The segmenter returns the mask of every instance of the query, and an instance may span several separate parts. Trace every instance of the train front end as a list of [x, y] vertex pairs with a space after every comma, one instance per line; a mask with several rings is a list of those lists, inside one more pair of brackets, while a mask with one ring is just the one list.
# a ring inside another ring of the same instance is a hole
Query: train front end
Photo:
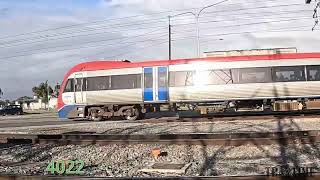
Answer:
[[71, 69], [65, 76], [61, 85], [61, 87], [59, 93], [57, 106], [59, 118], [63, 120], [66, 119], [85, 118], [85, 112], [84, 114], [85, 107], [83, 99], [83, 93], [82, 91], [78, 91], [79, 84], [83, 84], [83, 78], [78, 78], [77, 75], [82, 73], [80, 70], [82, 65], [80, 64]]

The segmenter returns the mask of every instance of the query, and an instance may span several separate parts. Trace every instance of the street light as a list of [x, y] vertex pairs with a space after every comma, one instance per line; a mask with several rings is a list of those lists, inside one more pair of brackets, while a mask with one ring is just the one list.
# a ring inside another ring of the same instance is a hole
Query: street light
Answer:
[[171, 18], [186, 14], [191, 14], [195, 17], [196, 23], [196, 30], [197, 36], [196, 34], [197, 40], [197, 56], [200, 57], [200, 37], [199, 22], [199, 18], [202, 12], [206, 9], [214, 6], [225, 2], [229, 0], [225, 0], [218, 2], [204, 7], [197, 13], [192, 12], [188, 12], [177, 14], [172, 16], [168, 16], [169, 20], [169, 59], [171, 59]]

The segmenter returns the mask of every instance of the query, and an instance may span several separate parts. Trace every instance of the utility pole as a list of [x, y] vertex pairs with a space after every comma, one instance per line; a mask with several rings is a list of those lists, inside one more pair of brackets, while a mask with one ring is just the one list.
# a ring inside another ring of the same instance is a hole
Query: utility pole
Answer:
[[49, 88], [48, 79], [46, 82], [47, 98], [47, 109], [49, 112]]
[[169, 55], [169, 59], [170, 61], [172, 57], [170, 56], [172, 56], [171, 53], [171, 19], [170, 21], [171, 16], [168, 16], [169, 22], [169, 27], [168, 25], [169, 30], [168, 28], [169, 34], [168, 32], [169, 38], [169, 47], [168, 51]]

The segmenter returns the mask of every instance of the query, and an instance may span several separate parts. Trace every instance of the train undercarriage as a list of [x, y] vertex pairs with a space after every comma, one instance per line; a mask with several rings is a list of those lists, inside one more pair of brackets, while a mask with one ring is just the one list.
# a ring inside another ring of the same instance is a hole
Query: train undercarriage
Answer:
[[84, 117], [88, 118], [87, 119], [95, 121], [108, 120], [116, 118], [120, 118], [126, 120], [134, 120], [143, 119], [146, 113], [155, 112], [169, 111], [173, 112], [186, 111], [191, 111], [199, 113], [201, 115], [230, 113], [245, 112], [285, 112], [298, 111], [320, 109], [320, 99], [312, 98], [314, 99], [302, 98], [296, 99], [273, 99], [251, 100], [236, 100], [232, 101], [210, 102], [189, 102], [171, 103], [143, 104], [131, 104], [113, 105], [115, 104], [102, 105], [86, 106], [83, 111]]

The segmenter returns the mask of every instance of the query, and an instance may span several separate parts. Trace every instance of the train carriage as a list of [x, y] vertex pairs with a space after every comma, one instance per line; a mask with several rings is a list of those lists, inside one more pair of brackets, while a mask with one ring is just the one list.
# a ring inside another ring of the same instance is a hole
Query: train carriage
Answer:
[[269, 111], [286, 111], [308, 109], [320, 109], [320, 104], [318, 100], [320, 96], [320, 53], [289, 53], [285, 54], [259, 55], [201, 58], [155, 61], [137, 62], [103, 61], [86, 62], [75, 66], [65, 75], [58, 100], [59, 118], [88, 118], [94, 120], [99, 120], [116, 116], [121, 116], [129, 120], [133, 120], [143, 116], [146, 112], [159, 111], [163, 105], [173, 110], [186, 108], [199, 111], [203, 113], [232, 110], [237, 111], [248, 108], [252, 110]]

